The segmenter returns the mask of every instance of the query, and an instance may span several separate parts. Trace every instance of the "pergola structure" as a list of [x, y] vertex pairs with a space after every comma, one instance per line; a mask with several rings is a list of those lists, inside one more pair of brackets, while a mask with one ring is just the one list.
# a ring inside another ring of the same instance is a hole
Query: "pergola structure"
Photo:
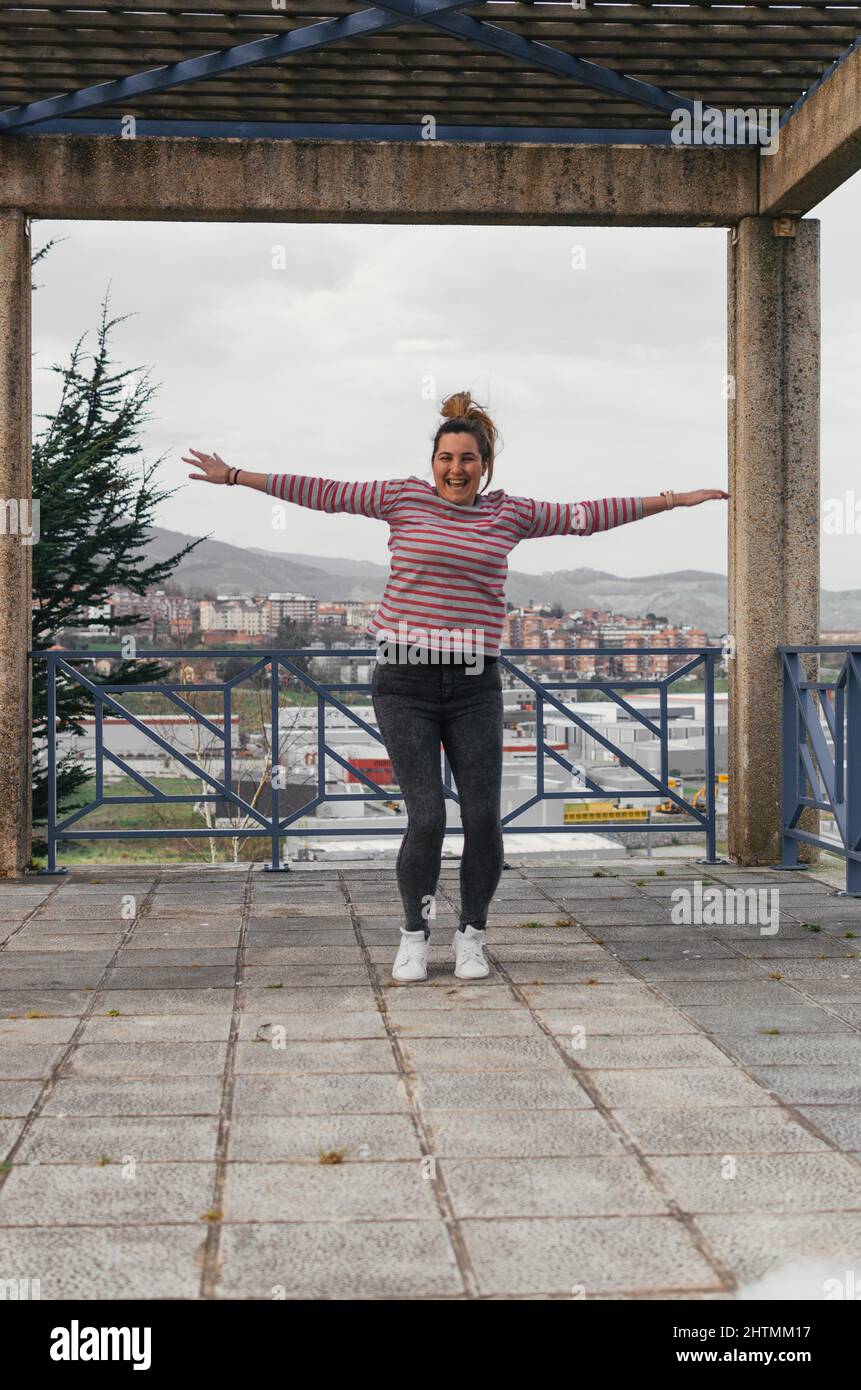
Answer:
[[[800, 4], [526, 3], [521, 0], [378, 0], [367, 6], [345, 0], [47, 0], [32, 3], [0, 2], [0, 501], [30, 499], [30, 222], [31, 218], [728, 227], [729, 629], [735, 644], [730, 687], [730, 856], [747, 865], [780, 858], [780, 644], [815, 644], [819, 637], [819, 222], [804, 215], [861, 166], [861, 5], [804, 0]], [[31, 549], [6, 531], [0, 545], [0, 874], [20, 873], [29, 858]]]

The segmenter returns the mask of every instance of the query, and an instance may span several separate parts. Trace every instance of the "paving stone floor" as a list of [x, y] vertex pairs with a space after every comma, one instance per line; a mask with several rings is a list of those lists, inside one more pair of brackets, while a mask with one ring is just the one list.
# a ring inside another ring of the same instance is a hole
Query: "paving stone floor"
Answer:
[[[642, 858], [595, 865], [517, 860], [504, 875], [489, 920], [493, 975], [472, 985], [454, 979], [450, 951], [458, 904], [457, 864], [443, 867], [428, 983], [398, 987], [389, 975], [401, 915], [391, 866], [301, 866], [282, 876], [247, 868], [108, 868], [0, 884], [0, 1279], [38, 1279], [43, 1298], [378, 1299], [732, 1298], [800, 1261], [861, 1274], [861, 901], [832, 895], [828, 868], [788, 873]], [[756, 890], [761, 921], [680, 925], [674, 892], [697, 884], [727, 912], [735, 889]]]

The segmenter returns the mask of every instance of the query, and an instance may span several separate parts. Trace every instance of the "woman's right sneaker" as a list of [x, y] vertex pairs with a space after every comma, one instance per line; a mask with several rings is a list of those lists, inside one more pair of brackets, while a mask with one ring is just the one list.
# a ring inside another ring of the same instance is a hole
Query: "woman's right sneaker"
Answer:
[[424, 931], [411, 931], [401, 928], [401, 940], [392, 971], [393, 978], [400, 982], [415, 982], [427, 980], [427, 956], [428, 942]]

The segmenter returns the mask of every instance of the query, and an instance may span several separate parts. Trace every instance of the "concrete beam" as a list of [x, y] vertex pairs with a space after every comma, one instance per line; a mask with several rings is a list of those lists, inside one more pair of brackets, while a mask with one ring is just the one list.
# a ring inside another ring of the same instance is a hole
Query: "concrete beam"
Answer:
[[45, 135], [0, 136], [0, 201], [40, 218], [230, 221], [426, 223], [538, 225], [729, 225], [757, 211], [757, 150], [725, 150], [668, 146], [531, 145], [425, 142], [234, 140], [190, 138]]
[[861, 48], [856, 48], [796, 110], [781, 129], [777, 153], [761, 158], [759, 211], [763, 215], [774, 215], [784, 212], [802, 214], [814, 207], [861, 168]]
[[0, 877], [21, 874], [29, 862], [31, 850], [31, 685], [27, 653], [31, 642], [32, 546], [25, 541], [30, 528], [31, 473], [30, 316], [31, 281], [30, 240], [27, 220], [20, 211], [0, 211], [0, 509], [0, 734]]
[[[780, 860], [781, 689], [778, 644], [816, 644], [819, 639], [819, 404], [820, 356], [819, 221], [798, 221], [794, 236], [775, 236], [771, 218], [746, 218], [728, 237], [728, 369], [735, 393], [729, 402], [729, 631], [735, 640], [736, 656], [729, 663], [729, 784], [728, 851], [731, 858], [744, 864], [771, 864]], [[800, 827], [818, 833], [818, 813], [804, 811]], [[819, 852], [801, 844], [798, 858], [809, 861]]]

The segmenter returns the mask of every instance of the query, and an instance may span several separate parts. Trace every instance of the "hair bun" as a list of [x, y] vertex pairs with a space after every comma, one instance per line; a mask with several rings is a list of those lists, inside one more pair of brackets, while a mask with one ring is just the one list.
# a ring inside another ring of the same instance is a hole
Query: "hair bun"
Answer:
[[470, 391], [461, 391], [450, 396], [443, 402], [440, 413], [445, 419], [465, 418], [471, 413], [478, 409], [471, 396]]

